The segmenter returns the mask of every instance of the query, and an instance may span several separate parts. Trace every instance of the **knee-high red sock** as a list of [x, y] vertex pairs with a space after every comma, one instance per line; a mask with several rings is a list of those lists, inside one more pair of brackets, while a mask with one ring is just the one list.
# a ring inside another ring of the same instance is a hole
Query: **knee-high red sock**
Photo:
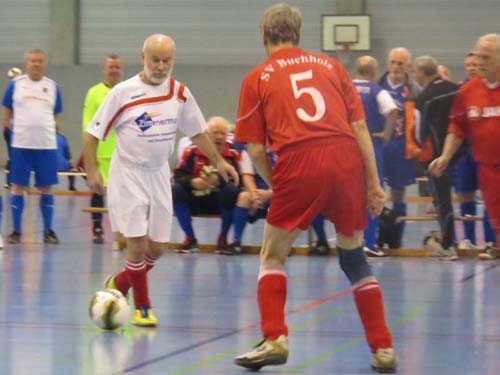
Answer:
[[126, 275], [133, 291], [134, 303], [136, 308], [144, 306], [150, 306], [150, 303], [148, 289], [147, 276], [146, 265], [144, 261], [137, 263], [133, 263], [129, 261], [125, 261], [125, 270], [121, 272], [126, 273]]
[[375, 353], [377, 349], [384, 348], [392, 348], [392, 337], [385, 321], [384, 307], [381, 290], [377, 281], [370, 281], [354, 288], [353, 292], [356, 305], [365, 330], [365, 334], [372, 353]]
[[[115, 277], [115, 283], [117, 288], [123, 295], [127, 294], [131, 286], [127, 275], [124, 268], [120, 273], [118, 273]], [[155, 265], [155, 263], [156, 259], [146, 254], [144, 258], [144, 261], [146, 265], [146, 272], [149, 272]]]
[[288, 336], [288, 329], [285, 323], [284, 310], [287, 293], [287, 280], [285, 272], [281, 270], [266, 270], [260, 272], [258, 286], [258, 301], [261, 318], [261, 328], [264, 337], [273, 340], [277, 339], [281, 335]]

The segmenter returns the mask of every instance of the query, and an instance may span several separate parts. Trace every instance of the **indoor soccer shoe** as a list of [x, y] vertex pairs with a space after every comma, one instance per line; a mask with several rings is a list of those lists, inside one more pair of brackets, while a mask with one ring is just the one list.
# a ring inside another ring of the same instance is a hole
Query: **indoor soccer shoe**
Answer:
[[486, 245], [482, 252], [478, 254], [479, 259], [482, 260], [493, 260], [497, 258], [497, 254], [496, 250], [493, 246], [493, 244], [489, 242]]
[[44, 235], [44, 239], [43, 239], [45, 244], [59, 244], [59, 241], [57, 236], [55, 232], [51, 229], [46, 233]]
[[158, 323], [157, 319], [153, 313], [152, 309], [149, 307], [142, 307], [135, 309], [134, 315], [132, 320], [132, 324], [139, 327], [156, 327]]
[[377, 349], [376, 353], [373, 353], [372, 356], [371, 366], [373, 370], [379, 373], [392, 373], [396, 372], [397, 363], [397, 359], [394, 351], [391, 347], [386, 349]]
[[93, 243], [97, 244], [101, 244], [104, 243], [104, 233], [102, 227], [95, 227], [93, 230]]
[[234, 359], [234, 364], [256, 371], [264, 366], [285, 364], [287, 362], [288, 352], [288, 340], [286, 336], [282, 335], [276, 340], [265, 339], [256, 345], [252, 351], [242, 354]]
[[12, 233], [8, 235], [7, 240], [8, 243], [11, 244], [19, 244], [21, 241], [21, 235], [19, 232], [13, 231]]
[[187, 254], [194, 253], [198, 251], [198, 247], [197, 240], [188, 236], [186, 236], [183, 243], [177, 250], [177, 252], [183, 254]]

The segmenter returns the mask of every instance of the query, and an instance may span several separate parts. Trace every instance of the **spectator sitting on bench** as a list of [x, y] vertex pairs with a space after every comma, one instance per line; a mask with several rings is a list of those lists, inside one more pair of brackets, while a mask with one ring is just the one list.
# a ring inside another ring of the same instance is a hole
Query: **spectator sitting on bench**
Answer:
[[[233, 211], [240, 189], [231, 181], [225, 182], [211, 165], [209, 159], [196, 147], [188, 147], [184, 152], [181, 160], [174, 172], [173, 197], [174, 211], [180, 226], [186, 235], [183, 245], [177, 251], [181, 253], [190, 253], [197, 250], [197, 240], [192, 225], [192, 215], [207, 214], [220, 214], [222, 221], [220, 234], [217, 241], [217, 252], [221, 253], [227, 251], [227, 234], [232, 223]], [[227, 120], [221, 117], [211, 117], [208, 122], [208, 134], [223, 157], [239, 171], [241, 171], [240, 164], [241, 155], [239, 151], [231, 147], [227, 141], [227, 137], [230, 126]]]
[[[250, 160], [247, 162], [244, 156], [248, 155], [243, 144], [241, 148], [238, 144], [234, 146], [242, 151], [242, 171], [244, 184], [247, 189], [239, 193], [233, 215], [233, 241], [224, 253], [227, 255], [237, 255], [241, 254], [242, 248], [241, 244], [243, 233], [247, 223], [253, 223], [260, 219], [266, 218], [272, 194], [272, 191], [262, 178], [255, 172]], [[274, 164], [276, 157], [270, 152], [268, 152], [269, 158]]]
[[[65, 136], [57, 129], [57, 159], [58, 171], [68, 172], [74, 169], [75, 165], [72, 159], [70, 150], [69, 145]], [[68, 189], [72, 191], [76, 191], [75, 184], [75, 176], [68, 176]]]

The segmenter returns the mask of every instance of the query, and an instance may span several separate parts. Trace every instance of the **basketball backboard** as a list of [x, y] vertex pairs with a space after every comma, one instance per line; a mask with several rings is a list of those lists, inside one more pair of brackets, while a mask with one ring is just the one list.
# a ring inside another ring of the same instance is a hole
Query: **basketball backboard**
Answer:
[[347, 45], [350, 50], [357, 51], [366, 51], [370, 50], [370, 15], [322, 15], [322, 52], [342, 50]]

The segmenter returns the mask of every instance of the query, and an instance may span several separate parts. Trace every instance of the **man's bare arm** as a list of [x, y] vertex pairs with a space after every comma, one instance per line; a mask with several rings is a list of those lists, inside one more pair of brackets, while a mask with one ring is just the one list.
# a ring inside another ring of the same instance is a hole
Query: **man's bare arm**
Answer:
[[247, 149], [250, 156], [253, 164], [258, 173], [263, 179], [267, 184], [268, 186], [272, 188], [271, 180], [272, 168], [271, 162], [268, 157], [266, 147], [265, 145], [258, 143], [247, 143]]
[[103, 195], [105, 191], [102, 178], [98, 169], [97, 160], [96, 156], [97, 152], [98, 139], [89, 133], [85, 131], [84, 138], [83, 152], [84, 162], [84, 167], [86, 171], [87, 177], [87, 183], [93, 192]]
[[359, 147], [364, 167], [365, 181], [368, 187], [378, 186], [380, 183], [377, 169], [372, 141], [365, 120], [361, 120], [352, 123], [351, 125], [354, 135]]

